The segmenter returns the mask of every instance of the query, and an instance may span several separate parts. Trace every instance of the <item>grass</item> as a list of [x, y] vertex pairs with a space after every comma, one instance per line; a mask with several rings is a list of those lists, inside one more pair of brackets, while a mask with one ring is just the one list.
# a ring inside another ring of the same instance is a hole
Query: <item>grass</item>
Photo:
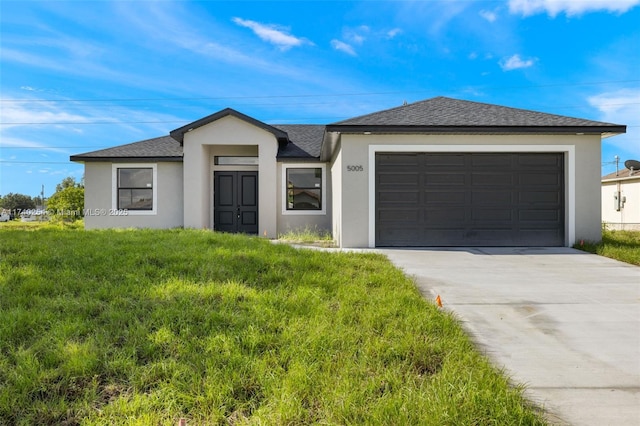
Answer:
[[588, 252], [611, 258], [635, 265], [640, 266], [640, 231], [626, 231], [604, 230], [601, 242], [597, 243], [589, 242], [578, 243], [574, 247]]
[[39, 425], [175, 424], [182, 417], [191, 425], [230, 424], [338, 424], [519, 425], [544, 424], [541, 415], [522, 398], [522, 388], [516, 388], [476, 350], [455, 319], [421, 297], [412, 282], [380, 255], [299, 250], [257, 238], [192, 230], [121, 230], [87, 231], [50, 226], [19, 228], [0, 226], [0, 424]]
[[278, 238], [281, 241], [298, 244], [303, 244], [320, 246], [325, 247], [333, 247], [335, 245], [330, 232], [320, 230], [316, 227], [311, 227], [307, 226], [303, 228], [293, 229], [279, 235]]

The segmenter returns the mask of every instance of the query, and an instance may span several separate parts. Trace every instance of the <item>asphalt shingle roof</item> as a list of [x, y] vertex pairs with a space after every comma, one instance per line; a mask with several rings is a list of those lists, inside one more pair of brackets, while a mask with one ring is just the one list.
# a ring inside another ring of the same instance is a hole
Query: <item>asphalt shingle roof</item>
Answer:
[[430, 99], [401, 106], [333, 123], [333, 126], [431, 126], [446, 127], [499, 126], [517, 127], [581, 126], [616, 126], [612, 124], [551, 114], [496, 105], [455, 99], [443, 97], [436, 97]]
[[314, 158], [316, 159], [320, 157], [322, 143], [326, 126], [322, 125], [272, 125], [277, 128], [287, 133], [289, 137], [289, 143], [284, 147], [279, 149], [277, 157], [282, 159], [289, 158]]
[[481, 132], [485, 131], [522, 132], [568, 132], [623, 133], [627, 130], [625, 126], [489, 104], [441, 97], [431, 99], [401, 106], [345, 120], [328, 125], [268, 125], [231, 109], [226, 109], [182, 127], [171, 132], [171, 136], [165, 136], [91, 152], [71, 156], [71, 161], [147, 160], [164, 161], [183, 161], [182, 140], [185, 132], [230, 114], [253, 123], [273, 133], [279, 139], [279, 150], [277, 155], [279, 159], [316, 159], [320, 158], [325, 132], [369, 131], [400, 132]]
[[165, 159], [165, 161], [182, 161], [183, 153], [182, 147], [179, 142], [169, 136], [154, 138], [106, 149], [89, 152], [71, 156], [71, 161], [101, 160], [118, 159], [124, 158], [131, 159]]

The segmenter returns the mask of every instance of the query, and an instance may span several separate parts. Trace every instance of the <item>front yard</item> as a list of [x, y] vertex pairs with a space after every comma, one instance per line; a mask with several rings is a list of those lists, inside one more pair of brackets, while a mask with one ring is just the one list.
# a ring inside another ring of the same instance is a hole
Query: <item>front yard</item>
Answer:
[[475, 349], [455, 319], [421, 297], [411, 281], [381, 256], [373, 254], [331, 253], [297, 249], [256, 238], [192, 230], [84, 231], [79, 229], [0, 227], [0, 424], [176, 424], [182, 417], [190, 424], [430, 424], [437, 425], [544, 424], [541, 415]]
[[640, 231], [624, 231], [604, 230], [601, 243], [583, 242], [576, 244], [576, 248], [596, 254], [618, 260], [635, 265], [640, 266]]

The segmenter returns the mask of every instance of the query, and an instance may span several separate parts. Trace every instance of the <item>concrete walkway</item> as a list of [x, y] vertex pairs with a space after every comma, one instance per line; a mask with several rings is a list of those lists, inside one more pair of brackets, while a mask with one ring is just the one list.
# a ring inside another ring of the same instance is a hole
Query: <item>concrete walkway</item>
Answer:
[[421, 292], [431, 300], [440, 295], [445, 309], [453, 310], [484, 352], [516, 382], [527, 385], [526, 395], [534, 402], [548, 410], [551, 424], [640, 426], [640, 268], [568, 248], [526, 248], [520, 249], [486, 248], [480, 249], [377, 249], [414, 278]]

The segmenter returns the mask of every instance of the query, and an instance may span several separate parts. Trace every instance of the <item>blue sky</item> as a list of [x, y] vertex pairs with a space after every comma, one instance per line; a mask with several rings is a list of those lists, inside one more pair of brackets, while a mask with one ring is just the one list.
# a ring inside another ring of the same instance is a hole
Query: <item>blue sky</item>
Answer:
[[327, 123], [440, 95], [628, 125], [627, 134], [603, 140], [603, 175], [615, 169], [614, 157], [640, 159], [640, 0], [368, 1], [337, 2], [257, 1], [10, 1], [0, 0], [0, 195], [15, 192], [36, 196], [44, 185], [47, 198], [66, 175], [81, 179], [84, 166], [68, 162], [71, 155], [164, 135], [171, 130], [229, 106], [266, 123]]

